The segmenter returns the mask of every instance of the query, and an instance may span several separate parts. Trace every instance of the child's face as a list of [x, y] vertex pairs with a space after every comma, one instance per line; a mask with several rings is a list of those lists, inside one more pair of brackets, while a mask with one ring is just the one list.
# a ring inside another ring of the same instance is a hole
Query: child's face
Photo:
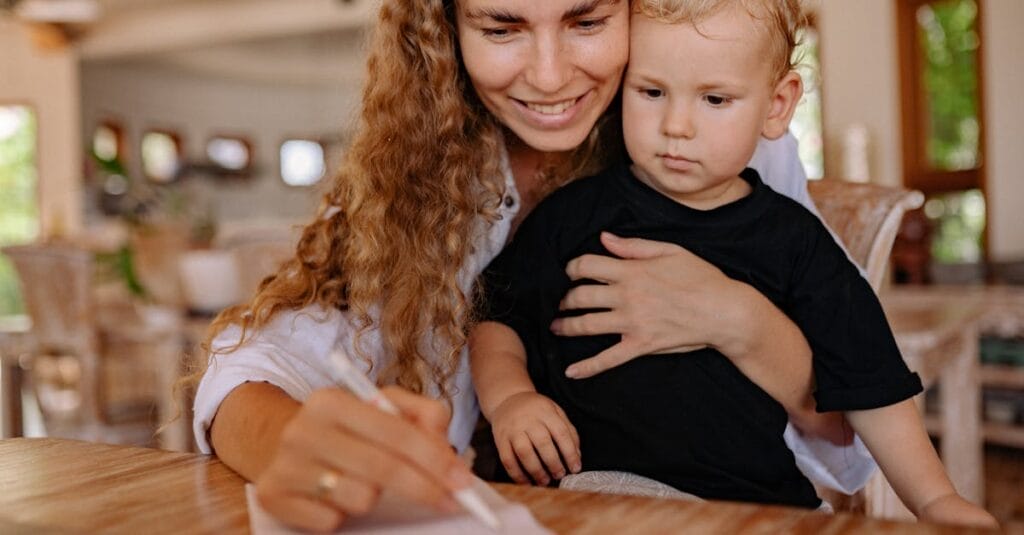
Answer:
[[638, 14], [632, 17], [630, 57], [623, 88], [623, 128], [625, 143], [639, 178], [657, 190], [679, 202], [696, 207], [713, 203], [736, 186], [737, 175], [748, 163], [764, 130], [776, 88], [767, 58], [767, 36], [742, 7], [725, 9], [698, 24], [702, 34], [690, 23], [666, 24]]

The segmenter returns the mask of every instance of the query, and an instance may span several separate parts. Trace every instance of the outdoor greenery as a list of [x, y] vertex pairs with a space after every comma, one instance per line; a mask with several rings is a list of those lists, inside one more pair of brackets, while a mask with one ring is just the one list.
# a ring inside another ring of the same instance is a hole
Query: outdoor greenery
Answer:
[[[936, 170], [953, 171], [976, 168], [981, 162], [978, 80], [978, 49], [981, 41], [977, 31], [978, 6], [975, 0], [942, 0], [925, 4], [917, 10], [918, 38], [923, 65], [923, 77], [928, 119], [926, 153], [928, 164]], [[933, 196], [926, 207], [926, 213], [935, 226], [932, 243], [932, 256], [937, 263], [978, 262], [982, 260], [982, 240], [985, 224], [985, 199], [980, 189]]]
[[[36, 135], [37, 129], [35, 117], [31, 109], [24, 106], [0, 106], [0, 246], [30, 242], [37, 236], [39, 229], [39, 215], [36, 197], [37, 172], [36, 165]], [[17, 277], [9, 260], [0, 255], [0, 316], [23, 313], [23, 306], [18, 289]]]
[[810, 27], [804, 27], [798, 36], [799, 43], [794, 53], [797, 69], [803, 78], [804, 94], [794, 114], [790, 129], [799, 142], [799, 157], [809, 178], [814, 179], [822, 178], [824, 174], [823, 139], [822, 108], [820, 85], [821, 71], [817, 30]]
[[978, 6], [974, 0], [944, 0], [923, 5], [917, 12], [918, 35], [924, 62], [923, 77], [927, 101], [928, 131], [927, 156], [929, 164], [936, 169], [949, 171], [975, 168], [979, 162], [978, 76], [977, 53], [980, 41], [977, 29]]

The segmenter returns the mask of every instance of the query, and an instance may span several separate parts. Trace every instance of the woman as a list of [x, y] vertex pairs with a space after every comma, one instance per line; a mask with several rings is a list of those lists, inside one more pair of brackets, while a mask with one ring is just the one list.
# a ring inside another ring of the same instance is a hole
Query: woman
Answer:
[[[382, 489], [443, 509], [456, 509], [449, 491], [467, 486], [470, 475], [453, 451], [465, 449], [478, 414], [464, 353], [466, 327], [471, 321], [473, 281], [536, 202], [562, 183], [601, 166], [603, 157], [616, 154], [617, 119], [609, 114], [627, 58], [628, 0], [384, 0], [370, 53], [360, 129], [317, 219], [305, 228], [294, 258], [263, 284], [251, 304], [224, 311], [211, 330], [213, 356], [197, 392], [195, 428], [201, 450], [210, 451], [256, 485], [261, 504], [280, 520], [304, 529], [328, 530], [372, 507]], [[640, 354], [714, 344], [757, 384], [784, 403], [797, 424], [813, 433], [833, 428], [811, 410], [809, 349], [796, 327], [757, 292], [680, 249], [653, 242], [610, 240], [607, 248], [625, 260], [589, 258], [570, 264], [573, 276], [606, 281], [609, 291], [596, 301], [574, 295], [590, 307], [612, 309], [607, 313], [583, 316], [556, 326], [563, 335], [620, 332], [624, 338], [598, 365], [606, 368]], [[405, 415], [395, 418], [361, 403], [340, 388], [327, 354], [333, 347], [341, 347], [377, 381]], [[798, 170], [793, 139], [767, 150], [768, 166], [758, 166], [767, 180], [795, 196], [805, 195], [802, 173], [779, 173], [775, 166]]]

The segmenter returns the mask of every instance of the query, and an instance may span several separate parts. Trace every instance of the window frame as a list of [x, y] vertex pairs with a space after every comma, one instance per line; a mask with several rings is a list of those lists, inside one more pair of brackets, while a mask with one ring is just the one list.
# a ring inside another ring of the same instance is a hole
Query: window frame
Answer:
[[983, 193], [987, 192], [985, 169], [986, 144], [984, 62], [984, 37], [983, 18], [984, 0], [975, 0], [978, 11], [975, 28], [979, 38], [979, 45], [976, 52], [977, 78], [977, 114], [980, 127], [978, 144], [979, 164], [973, 169], [952, 171], [936, 170], [929, 165], [927, 156], [928, 112], [925, 108], [926, 103], [922, 62], [918, 39], [916, 13], [921, 6], [938, 2], [943, 0], [895, 0], [899, 59], [903, 172], [903, 186], [931, 194], [980, 189]]

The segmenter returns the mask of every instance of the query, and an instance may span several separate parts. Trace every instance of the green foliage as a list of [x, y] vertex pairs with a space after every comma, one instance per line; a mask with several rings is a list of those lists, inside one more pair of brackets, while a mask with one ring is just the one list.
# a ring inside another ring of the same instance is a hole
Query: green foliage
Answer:
[[929, 164], [939, 170], [958, 170], [974, 168], [979, 162], [978, 76], [977, 53], [980, 41], [977, 31], [978, 8], [975, 0], [943, 0], [922, 6], [917, 12], [918, 36], [924, 60], [923, 76], [929, 117], [927, 151]]
[[[30, 242], [37, 236], [39, 227], [39, 215], [36, 197], [37, 178], [36, 161], [36, 118], [29, 108], [21, 106], [0, 106], [0, 177], [0, 246]], [[10, 262], [0, 254], [0, 316], [23, 313], [23, 306], [18, 287], [17, 276]]]

